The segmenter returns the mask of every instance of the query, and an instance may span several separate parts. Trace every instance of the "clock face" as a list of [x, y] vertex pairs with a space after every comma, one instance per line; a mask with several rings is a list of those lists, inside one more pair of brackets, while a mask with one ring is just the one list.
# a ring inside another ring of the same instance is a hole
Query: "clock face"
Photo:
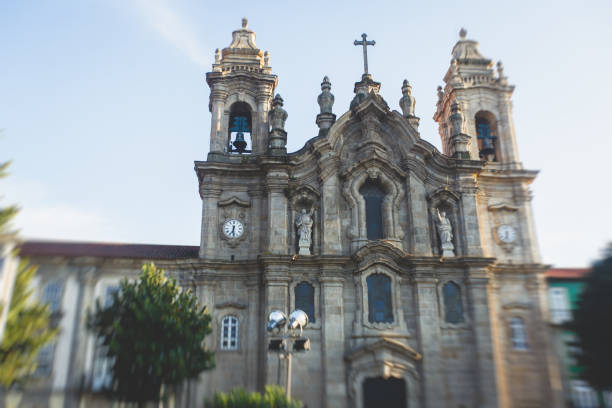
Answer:
[[238, 220], [234, 219], [228, 219], [223, 225], [223, 231], [224, 235], [228, 237], [233, 239], [238, 238], [243, 235], [244, 229], [243, 223]]
[[515, 241], [516, 237], [516, 232], [515, 228], [509, 225], [502, 225], [497, 228], [497, 233], [500, 240], [505, 243], [511, 243]]

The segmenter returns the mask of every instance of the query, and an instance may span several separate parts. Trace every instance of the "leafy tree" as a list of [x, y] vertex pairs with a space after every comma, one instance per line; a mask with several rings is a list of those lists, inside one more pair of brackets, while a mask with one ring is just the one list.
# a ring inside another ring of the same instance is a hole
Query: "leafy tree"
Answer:
[[275, 386], [266, 386], [265, 391], [263, 395], [256, 392], [249, 392], [242, 388], [238, 388], [234, 389], [228, 393], [219, 392], [214, 395], [213, 399], [205, 402], [205, 408], [302, 408], [302, 403], [295, 400], [290, 400], [286, 397], [285, 392], [281, 387]]
[[113, 293], [113, 301], [106, 309], [97, 303], [95, 312], [89, 316], [89, 326], [101, 340], [106, 349], [106, 354], [111, 362], [112, 384], [108, 391], [116, 398], [123, 401], [135, 402], [141, 405], [149, 401], [158, 401], [176, 386], [189, 379], [195, 379], [203, 371], [214, 367], [214, 354], [204, 348], [203, 343], [205, 336], [211, 333], [211, 317], [206, 308], [198, 305], [196, 296], [189, 291], [181, 291], [175, 280], [166, 277], [163, 270], [156, 268], [153, 263], [144, 266], [137, 282], [129, 282], [126, 278], [121, 282], [120, 291]]
[[22, 382], [35, 371], [37, 364], [37, 356], [41, 348], [58, 334], [58, 330], [49, 328], [49, 323], [51, 312], [48, 305], [43, 305], [31, 299], [32, 293], [31, 282], [37, 270], [37, 266], [30, 264], [27, 259], [22, 259], [19, 264], [6, 324], [4, 336], [0, 345], [0, 384], [7, 388], [15, 384]]
[[[13, 205], [6, 207], [0, 207], [0, 235], [10, 234], [10, 223], [17, 214], [19, 210], [18, 206]], [[7, 170], [11, 162], [5, 162], [0, 164], [0, 179], [4, 178], [8, 176], [8, 172]]]
[[[32, 298], [31, 282], [38, 267], [30, 264], [27, 259], [22, 259], [19, 263], [9, 307], [3, 335], [0, 341], [0, 385], [6, 388], [24, 381], [35, 371], [37, 364], [37, 356], [41, 348], [57, 335], [57, 330], [49, 327], [50, 313], [48, 305], [42, 305]], [[15, 232], [11, 230], [10, 223], [20, 210], [16, 205], [0, 208], [0, 238], [9, 236], [9, 240], [14, 239]], [[10, 162], [0, 163], [0, 178], [6, 177]], [[2, 310], [7, 305], [0, 305], [0, 315]], [[18, 256], [18, 251], [14, 251], [13, 256]]]
[[575, 356], [578, 364], [581, 368], [580, 376], [593, 386], [601, 390], [612, 387], [612, 353], [610, 349], [612, 341], [612, 245], [604, 253], [604, 258], [594, 264], [592, 270], [586, 278], [585, 287], [577, 304], [577, 309], [574, 313], [574, 318], [569, 326], [577, 335], [577, 340], [574, 344], [578, 346], [580, 350]]

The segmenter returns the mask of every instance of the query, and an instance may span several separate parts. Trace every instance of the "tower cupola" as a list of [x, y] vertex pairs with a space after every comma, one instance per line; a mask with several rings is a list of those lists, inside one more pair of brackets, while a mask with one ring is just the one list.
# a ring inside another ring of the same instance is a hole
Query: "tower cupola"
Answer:
[[213, 160], [220, 155], [247, 154], [260, 154], [265, 152], [268, 146], [269, 129], [268, 122], [268, 113], [271, 109], [272, 99], [277, 83], [277, 77], [273, 74], [270, 65], [270, 54], [259, 49], [256, 44], [256, 33], [248, 28], [248, 22], [246, 18], [242, 20], [242, 27], [232, 33], [232, 43], [222, 50], [215, 50], [215, 61], [210, 72], [206, 74], [206, 80], [210, 88], [209, 110], [212, 114], [211, 123], [209, 160]]

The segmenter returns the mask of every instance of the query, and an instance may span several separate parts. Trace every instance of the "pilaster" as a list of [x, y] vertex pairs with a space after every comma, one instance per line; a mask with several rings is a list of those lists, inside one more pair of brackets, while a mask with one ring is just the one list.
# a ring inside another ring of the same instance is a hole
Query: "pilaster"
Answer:
[[477, 406], [484, 408], [488, 407], [493, 408], [498, 407], [498, 402], [496, 382], [494, 354], [491, 327], [488, 291], [489, 278], [486, 269], [482, 268], [474, 268], [469, 271], [466, 283], [470, 304], [475, 351], [476, 358], [477, 378], [478, 383], [477, 387], [478, 397], [476, 398]]
[[322, 330], [322, 354], [324, 401], [324, 407], [335, 408], [341, 408], [346, 406], [346, 397], [347, 393], [345, 381], [346, 375], [344, 357], [344, 325], [343, 292], [344, 279], [341, 275], [341, 271], [337, 268], [324, 268], [320, 279], [321, 290]]
[[414, 274], [414, 286], [417, 308], [417, 320], [419, 331], [419, 339], [422, 355], [422, 387], [424, 399], [424, 408], [441, 408], [445, 406], [440, 394], [443, 389], [440, 355], [440, 335], [439, 314], [436, 288], [438, 280], [432, 268], [424, 267], [416, 267]]
[[268, 195], [268, 252], [272, 254], [289, 254], [288, 232], [289, 230], [288, 219], [288, 200], [286, 196], [286, 191], [288, 187], [288, 173], [286, 169], [280, 168], [269, 170], [266, 176], [266, 188]]
[[320, 180], [322, 188], [321, 198], [322, 224], [322, 238], [321, 253], [324, 255], [340, 255], [342, 252], [342, 242], [339, 207], [339, 199], [341, 195], [340, 184], [337, 171], [339, 164], [339, 158], [329, 156], [319, 161], [320, 175]]
[[432, 253], [429, 226], [429, 218], [426, 198], [426, 193], [424, 184], [421, 179], [417, 177], [413, 171], [409, 171], [407, 182], [408, 199], [410, 203], [409, 207], [412, 229], [413, 234], [408, 234], [411, 240], [410, 245], [410, 252], [422, 256], [430, 256]]
[[211, 186], [201, 185], [200, 188], [200, 195], [202, 199], [202, 218], [201, 241], [199, 254], [200, 258], [215, 259], [218, 255], [218, 200], [221, 194], [222, 190]]

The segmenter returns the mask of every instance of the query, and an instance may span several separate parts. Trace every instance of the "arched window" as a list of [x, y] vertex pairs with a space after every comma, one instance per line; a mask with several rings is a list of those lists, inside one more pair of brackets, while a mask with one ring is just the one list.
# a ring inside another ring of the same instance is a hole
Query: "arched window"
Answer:
[[518, 317], [513, 317], [510, 321], [510, 325], [511, 333], [513, 348], [516, 350], [528, 350], [527, 336], [524, 322], [522, 318]]
[[383, 274], [372, 274], [366, 279], [368, 294], [368, 312], [369, 310], [368, 321], [371, 323], [389, 323], [393, 322], [392, 300], [391, 291], [391, 279], [387, 276]]
[[237, 102], [232, 105], [230, 112], [228, 127], [228, 151], [231, 152], [240, 153], [239, 154], [252, 152], [252, 142], [251, 133], [252, 125], [251, 110], [248, 104], [243, 102]]
[[495, 118], [491, 113], [482, 111], [477, 113], [475, 118], [477, 138], [479, 150], [479, 155], [482, 160], [493, 161], [498, 161], [498, 148]]
[[238, 346], [238, 319], [234, 316], [229, 315], [224, 317], [222, 321], [221, 334], [221, 350], [237, 350]]
[[464, 321], [463, 310], [460, 286], [453, 282], [447, 282], [443, 287], [444, 310], [445, 320], [446, 322], [456, 324]]
[[369, 180], [367, 180], [359, 191], [365, 201], [366, 216], [367, 236], [367, 240], [375, 240], [383, 238], [383, 212], [382, 210], [385, 193], [379, 183]]
[[305, 312], [308, 316], [310, 324], [315, 322], [314, 292], [314, 287], [307, 282], [302, 282], [295, 286], [294, 290], [295, 298], [295, 309], [299, 309]]

